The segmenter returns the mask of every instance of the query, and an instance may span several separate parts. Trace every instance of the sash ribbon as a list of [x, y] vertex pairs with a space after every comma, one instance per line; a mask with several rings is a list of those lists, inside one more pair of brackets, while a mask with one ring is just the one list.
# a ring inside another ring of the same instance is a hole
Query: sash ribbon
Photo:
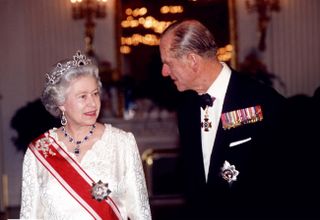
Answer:
[[119, 211], [115, 204], [110, 197], [100, 201], [94, 199], [91, 194], [92, 187], [95, 182], [88, 175], [79, 165], [55, 140], [46, 133], [45, 133], [31, 143], [29, 147], [36, 157], [44, 166], [69, 193], [74, 198], [94, 219], [109, 220], [120, 220], [121, 216]]

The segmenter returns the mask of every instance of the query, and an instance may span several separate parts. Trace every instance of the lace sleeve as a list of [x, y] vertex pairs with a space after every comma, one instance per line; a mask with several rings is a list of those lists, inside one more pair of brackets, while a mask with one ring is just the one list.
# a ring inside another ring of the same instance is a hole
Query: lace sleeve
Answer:
[[21, 203], [20, 218], [23, 219], [34, 219], [39, 218], [39, 210], [41, 210], [38, 204], [39, 202], [39, 185], [37, 175], [37, 161], [35, 157], [32, 152], [28, 149], [25, 154], [23, 163], [22, 184], [22, 194]]
[[129, 137], [128, 146], [129, 144], [128, 152], [126, 152], [126, 159], [125, 157], [126, 165], [126, 174], [125, 179], [127, 192], [126, 195], [126, 207], [128, 207], [128, 217], [132, 220], [151, 220], [151, 214], [148, 195], [142, 164], [136, 141], [132, 133], [129, 133]]

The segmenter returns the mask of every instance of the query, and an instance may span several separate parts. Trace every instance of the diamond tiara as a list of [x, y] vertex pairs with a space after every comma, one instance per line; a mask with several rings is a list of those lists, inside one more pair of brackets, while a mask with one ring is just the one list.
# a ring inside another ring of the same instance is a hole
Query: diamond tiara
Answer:
[[91, 64], [91, 60], [86, 58], [87, 57], [83, 54], [80, 53], [82, 52], [78, 50], [74, 56], [73, 55], [73, 60], [71, 60], [67, 62], [64, 64], [58, 63], [54, 71], [48, 74], [46, 74], [47, 82], [47, 84], [51, 84], [52, 85], [58, 82], [61, 76], [67, 71], [73, 68], [74, 68]]

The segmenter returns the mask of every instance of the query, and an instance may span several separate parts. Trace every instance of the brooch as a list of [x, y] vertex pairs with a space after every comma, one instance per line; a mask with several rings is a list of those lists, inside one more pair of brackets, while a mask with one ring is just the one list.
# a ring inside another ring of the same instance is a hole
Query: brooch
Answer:
[[105, 199], [107, 199], [108, 195], [112, 192], [108, 189], [108, 183], [103, 183], [100, 179], [97, 183], [93, 183], [92, 186], [91, 194], [93, 198], [100, 202], [101, 201]]
[[46, 159], [49, 155], [54, 156], [57, 154], [51, 150], [53, 149], [50, 149], [50, 145], [54, 145], [55, 143], [49, 137], [47, 133], [45, 133], [45, 137], [42, 138], [37, 140], [34, 144], [31, 144], [31, 145], [33, 148], [41, 153], [41, 150], [43, 155]]
[[221, 119], [223, 127], [223, 129], [228, 129], [237, 127], [244, 124], [254, 123], [263, 120], [263, 115], [262, 110], [260, 105], [256, 105], [258, 106], [247, 107], [249, 108], [240, 109], [224, 113], [221, 115]]
[[227, 161], [225, 161], [222, 168], [221, 169], [221, 174], [224, 180], [225, 180], [230, 184], [234, 181], [238, 180], [237, 179], [238, 174], [239, 176], [239, 171], [236, 170], [234, 165], [232, 165]]

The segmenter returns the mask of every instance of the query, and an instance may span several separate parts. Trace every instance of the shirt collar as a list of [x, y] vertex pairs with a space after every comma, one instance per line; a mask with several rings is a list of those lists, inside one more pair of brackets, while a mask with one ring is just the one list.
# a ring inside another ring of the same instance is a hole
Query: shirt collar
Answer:
[[216, 79], [209, 88], [207, 92], [208, 93], [217, 99], [221, 99], [223, 100], [227, 89], [231, 74], [231, 70], [226, 63], [222, 62], [219, 63], [221, 63], [223, 67], [221, 71]]

